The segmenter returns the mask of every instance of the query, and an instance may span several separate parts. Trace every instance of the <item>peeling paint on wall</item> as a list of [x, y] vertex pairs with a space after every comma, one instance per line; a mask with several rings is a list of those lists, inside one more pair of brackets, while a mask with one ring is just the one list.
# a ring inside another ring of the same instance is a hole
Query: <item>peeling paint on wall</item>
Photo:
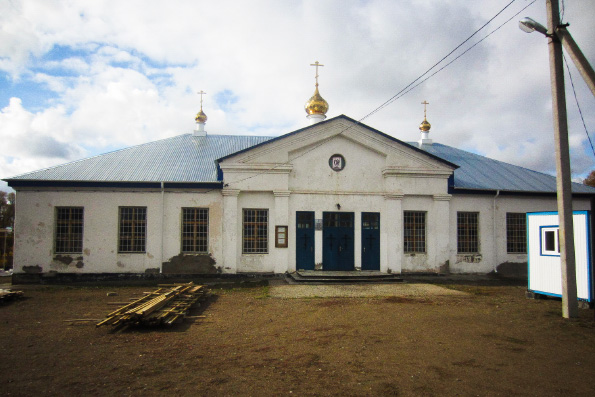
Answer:
[[23, 266], [23, 272], [30, 274], [33, 274], [42, 273], [42, 267], [38, 265], [33, 265], [35, 266]]
[[498, 265], [495, 272], [504, 276], [526, 278], [528, 275], [528, 266], [527, 262], [521, 263], [504, 262]]
[[450, 274], [450, 261], [448, 260], [439, 266], [439, 273], [442, 274]]
[[171, 258], [170, 258], [168, 262], [163, 262], [162, 267], [162, 273], [167, 274], [212, 274], [221, 273], [221, 268], [216, 266], [216, 261], [209, 255], [188, 255], [180, 254]]
[[59, 262], [65, 265], [70, 265], [74, 260], [72, 257], [68, 256], [67, 256], [58, 255], [53, 258], [53, 261]]

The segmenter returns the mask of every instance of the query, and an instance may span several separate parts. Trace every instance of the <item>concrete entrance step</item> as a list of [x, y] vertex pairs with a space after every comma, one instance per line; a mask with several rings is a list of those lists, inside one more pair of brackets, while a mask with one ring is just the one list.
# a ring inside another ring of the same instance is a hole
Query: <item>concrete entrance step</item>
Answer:
[[300, 283], [385, 283], [402, 282], [403, 279], [395, 275], [384, 273], [377, 271], [311, 271], [313, 270], [305, 271], [302, 270], [287, 274], [289, 281]]

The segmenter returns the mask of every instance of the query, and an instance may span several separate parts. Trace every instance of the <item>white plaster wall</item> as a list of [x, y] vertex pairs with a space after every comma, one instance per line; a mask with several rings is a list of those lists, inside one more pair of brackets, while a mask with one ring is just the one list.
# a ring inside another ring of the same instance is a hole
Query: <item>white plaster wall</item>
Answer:
[[[39, 266], [42, 272], [95, 273], [144, 273], [147, 269], [160, 270], [162, 261], [180, 253], [180, 237], [181, 207], [210, 207], [209, 250], [217, 260], [222, 254], [220, 193], [216, 191], [208, 194], [184, 193], [165, 193], [162, 198], [161, 191], [37, 191], [19, 190], [17, 194], [18, 210], [15, 222], [15, 272], [23, 272], [26, 266]], [[63, 206], [84, 207], [83, 254], [60, 255], [73, 257], [73, 261], [68, 265], [56, 260], [53, 250], [55, 208]], [[146, 252], [125, 254], [117, 253], [118, 235], [118, 210], [119, 206], [147, 206], [147, 231]], [[165, 211], [164, 224], [166, 232], [162, 234], [162, 207]], [[82, 261], [82, 267], [75, 266]]]
[[[381, 271], [401, 272], [438, 271], [448, 259], [450, 271], [456, 273], [488, 273], [504, 262], [523, 263], [527, 261], [527, 254], [506, 254], [506, 212], [556, 211], [556, 199], [539, 197], [489, 196], [480, 195], [426, 196], [407, 195], [388, 200], [384, 193], [367, 194], [347, 192], [321, 193], [290, 192], [285, 190], [264, 192], [239, 192], [235, 203], [236, 217], [226, 221], [235, 233], [235, 239], [230, 235], [223, 235], [224, 221], [223, 196], [219, 190], [206, 193], [169, 191], [162, 195], [161, 191], [48, 191], [18, 190], [17, 195], [17, 216], [15, 222], [15, 272], [23, 272], [25, 266], [39, 266], [42, 272], [141, 273], [149, 269], [160, 269], [163, 262], [180, 253], [181, 208], [186, 207], [209, 207], [209, 252], [224, 272], [282, 272], [295, 270], [295, 211], [315, 211], [315, 219], [321, 219], [324, 211], [337, 211], [337, 204], [341, 205], [341, 212], [354, 212], [354, 255], [356, 268], [361, 267], [361, 212], [379, 212], [381, 216]], [[69, 264], [58, 261], [53, 253], [54, 215], [56, 206], [81, 206], [85, 208], [83, 255], [71, 255], [73, 261]], [[146, 254], [117, 254], [118, 206], [147, 206], [148, 232]], [[269, 210], [269, 254], [242, 254], [242, 208], [265, 208]], [[402, 253], [403, 212], [408, 210], [427, 211], [427, 253], [414, 255]], [[456, 253], [456, 215], [458, 211], [476, 211], [480, 213], [479, 221], [480, 251], [478, 256], [461, 256]], [[275, 248], [275, 225], [287, 225], [289, 232], [288, 248]], [[316, 263], [322, 262], [322, 231], [316, 231]], [[590, 200], [575, 200], [574, 210], [590, 210]], [[223, 250], [231, 250], [230, 263], [226, 263]], [[162, 207], [164, 211], [163, 235], [162, 230]], [[449, 225], [445, 233], [443, 225]]]
[[[288, 271], [294, 271], [296, 267], [295, 216], [297, 211], [315, 211], [315, 219], [323, 219], [323, 212], [339, 212], [354, 213], [354, 265], [356, 269], [361, 267], [361, 212], [378, 212], [382, 215], [380, 220], [381, 228], [381, 245], [386, 236], [382, 232], [385, 220], [388, 221], [388, 217], [395, 215], [385, 213], [385, 197], [381, 194], [320, 194], [292, 193], [290, 197], [290, 214], [289, 218], [290, 222], [289, 228], [290, 234], [288, 260]], [[322, 230], [315, 230], [315, 263], [322, 263]], [[386, 261], [381, 258], [381, 268], [387, 266]], [[342, 207], [339, 211], [337, 207], [337, 203]]]
[[[385, 164], [385, 156], [360, 145], [356, 145], [345, 137], [339, 136], [296, 159], [292, 161], [293, 169], [289, 179], [289, 189], [295, 191], [309, 191], [342, 192], [346, 191], [355, 192], [383, 192], [383, 179], [381, 171]], [[329, 158], [335, 154], [341, 154], [345, 159], [345, 168], [339, 172], [332, 170], [329, 165]]]
[[[446, 196], [440, 196], [435, 199], [433, 196], [428, 197], [420, 196], [406, 196], [403, 200], [403, 211], [420, 211], [426, 213], [426, 253], [402, 253], [402, 272], [440, 272], [443, 266], [442, 272], [450, 255], [447, 238], [449, 221], [449, 204], [450, 198]], [[403, 238], [401, 231], [401, 239]]]
[[[287, 250], [287, 248], [275, 248], [275, 229], [276, 223], [275, 198], [272, 192], [241, 192], [237, 200], [238, 206], [237, 214], [236, 231], [238, 237], [235, 249], [238, 258], [237, 267], [237, 272], [275, 272], [275, 265], [281, 260], [283, 260], [283, 250]], [[243, 209], [268, 209], [269, 212], [268, 217], [268, 254], [242, 254], [242, 237]]]
[[163, 240], [164, 246], [162, 262], [168, 261], [173, 257], [181, 254], [181, 236], [182, 208], [187, 208], [196, 207], [209, 209], [208, 252], [214, 259], [217, 267], [223, 267], [222, 256], [223, 247], [222, 226], [222, 201], [220, 192], [217, 190], [204, 192], [198, 191], [166, 191], [164, 195], [165, 212]]
[[[502, 263], [527, 263], [527, 254], [508, 254], [506, 246], [506, 212], [520, 212], [555, 211], [557, 207], [556, 197], [523, 197], [515, 196], [457, 195], [453, 195], [450, 207], [450, 271], [454, 273], [487, 273], [493, 271]], [[457, 255], [457, 215], [458, 211], [479, 212], [479, 255]], [[574, 210], [590, 210], [590, 201], [584, 199], [574, 199]]]

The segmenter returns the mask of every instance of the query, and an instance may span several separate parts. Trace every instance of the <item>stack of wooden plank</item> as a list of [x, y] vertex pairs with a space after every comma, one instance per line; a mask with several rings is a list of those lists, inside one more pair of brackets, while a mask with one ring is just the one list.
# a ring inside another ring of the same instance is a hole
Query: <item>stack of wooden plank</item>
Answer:
[[164, 324], [169, 325], [182, 320], [188, 313], [191, 307], [208, 297], [208, 289], [201, 285], [195, 285], [191, 282], [186, 284], [177, 284], [166, 286], [161, 286], [155, 291], [147, 293], [143, 297], [123, 306], [107, 315], [105, 319], [96, 324], [97, 327], [104, 325], [120, 326], [129, 325], [160, 325]]
[[23, 291], [13, 291], [9, 289], [0, 289], [0, 303], [2, 303], [15, 299], [21, 298], [23, 295]]

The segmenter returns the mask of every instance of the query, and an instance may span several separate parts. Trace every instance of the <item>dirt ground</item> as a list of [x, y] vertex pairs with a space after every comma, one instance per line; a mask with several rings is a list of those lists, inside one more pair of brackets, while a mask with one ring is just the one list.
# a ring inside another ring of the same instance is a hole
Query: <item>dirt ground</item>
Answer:
[[[294, 395], [386, 396], [397, 395], [575, 395], [595, 396], [595, 327], [592, 310], [580, 310], [581, 318], [571, 322], [560, 317], [561, 302], [553, 300], [529, 300], [524, 297], [525, 287], [518, 285], [481, 285], [452, 284], [446, 287], [468, 292], [466, 296], [446, 296], [282, 299], [269, 297], [269, 287], [214, 289], [213, 299], [191, 314], [204, 314], [206, 318], [165, 329], [140, 329], [115, 332], [109, 327], [96, 328], [93, 323], [67, 323], [67, 319], [100, 318], [116, 308], [106, 303], [126, 300], [152, 288], [145, 287], [123, 287], [23, 286], [26, 298], [0, 306], [0, 395], [110, 395], [156, 396], [168, 394], [177, 396]], [[117, 296], [107, 296], [107, 292], [117, 292]]]

